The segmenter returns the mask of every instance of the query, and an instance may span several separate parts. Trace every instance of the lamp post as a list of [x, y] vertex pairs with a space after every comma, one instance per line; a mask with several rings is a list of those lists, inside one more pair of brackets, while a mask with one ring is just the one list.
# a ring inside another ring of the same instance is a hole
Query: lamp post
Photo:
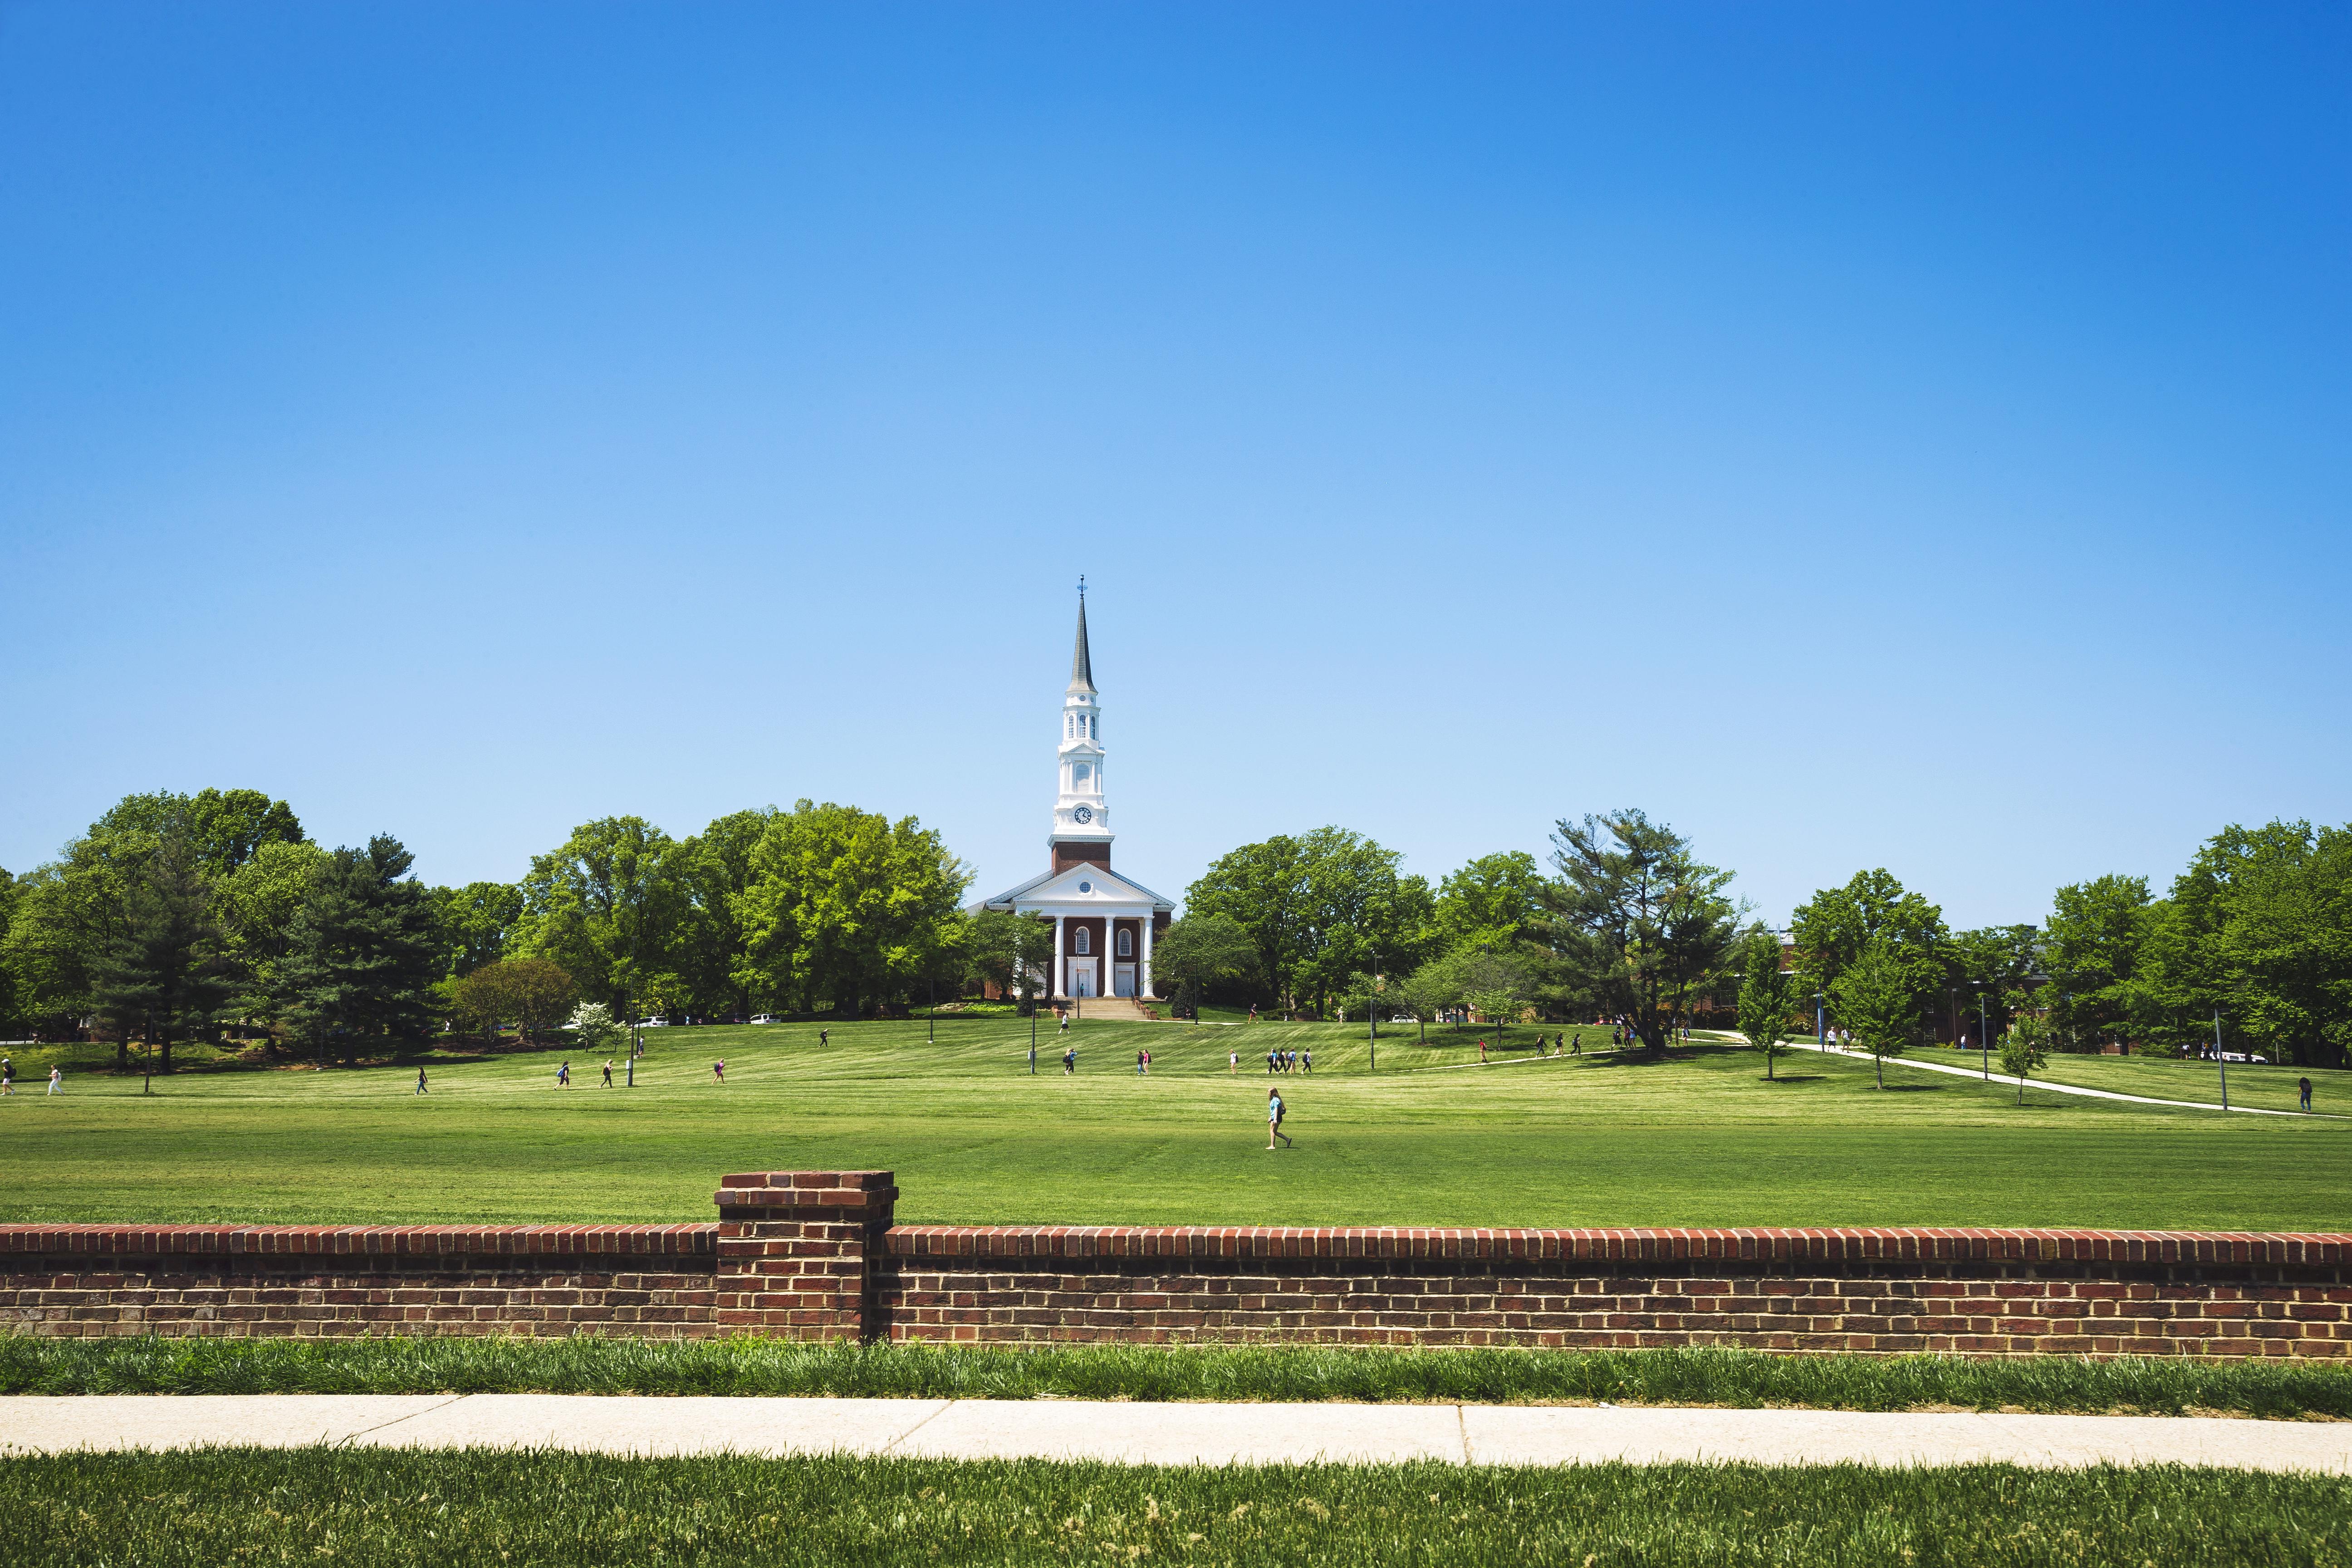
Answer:
[[1368, 989], [1368, 1047], [1370, 1054], [1370, 1072], [1377, 1074], [1377, 994], [1379, 989], [1377, 971], [1377, 951], [1372, 953], [1372, 967], [1371, 984]]
[[1822, 993], [1817, 992], [1812, 995], [1816, 1005], [1817, 1049], [1826, 1053], [1825, 1012], [1825, 997]]
[[2219, 1073], [2222, 1109], [2229, 1110], [2226, 1068], [2226, 1060], [2223, 1055], [2221, 1011], [2217, 1003], [2214, 1013], [2215, 1054]]
[[1985, 994], [1986, 982], [1973, 982], [1979, 1005], [1980, 1066], [1985, 1081], [1989, 1082], [1989, 1026]]

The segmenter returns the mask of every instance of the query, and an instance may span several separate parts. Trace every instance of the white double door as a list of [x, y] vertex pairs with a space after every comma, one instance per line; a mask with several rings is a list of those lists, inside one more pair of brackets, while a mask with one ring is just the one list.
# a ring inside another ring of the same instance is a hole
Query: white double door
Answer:
[[1097, 980], [1097, 960], [1089, 957], [1069, 959], [1070, 974], [1069, 978], [1070, 994], [1079, 998], [1090, 998], [1100, 994]]

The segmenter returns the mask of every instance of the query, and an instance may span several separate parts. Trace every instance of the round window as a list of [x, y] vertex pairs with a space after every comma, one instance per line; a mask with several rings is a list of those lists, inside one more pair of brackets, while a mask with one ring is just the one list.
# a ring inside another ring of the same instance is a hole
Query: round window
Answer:
[[1091, 882], [1082, 880], [1078, 886], [1078, 890], [1082, 893], [1091, 893]]

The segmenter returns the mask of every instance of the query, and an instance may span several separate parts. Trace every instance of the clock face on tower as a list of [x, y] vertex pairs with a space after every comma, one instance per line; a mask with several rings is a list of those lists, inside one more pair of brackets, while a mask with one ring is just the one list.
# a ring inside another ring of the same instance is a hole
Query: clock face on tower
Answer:
[[1078, 824], [1083, 825], [1089, 823], [1092, 819], [1094, 815], [1090, 807], [1086, 805], [1080, 805], [1075, 809], [1073, 815], [1074, 818]]

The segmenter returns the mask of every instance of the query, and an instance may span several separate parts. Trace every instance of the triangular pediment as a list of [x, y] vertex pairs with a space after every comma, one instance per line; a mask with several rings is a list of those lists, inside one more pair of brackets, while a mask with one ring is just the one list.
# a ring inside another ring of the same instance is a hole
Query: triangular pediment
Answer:
[[1120, 906], [1144, 905], [1173, 912], [1173, 902], [1118, 873], [1090, 863], [1079, 863], [1058, 873], [1046, 873], [983, 902], [986, 909], [1016, 910], [1050, 905], [1076, 910], [1088, 905]]

